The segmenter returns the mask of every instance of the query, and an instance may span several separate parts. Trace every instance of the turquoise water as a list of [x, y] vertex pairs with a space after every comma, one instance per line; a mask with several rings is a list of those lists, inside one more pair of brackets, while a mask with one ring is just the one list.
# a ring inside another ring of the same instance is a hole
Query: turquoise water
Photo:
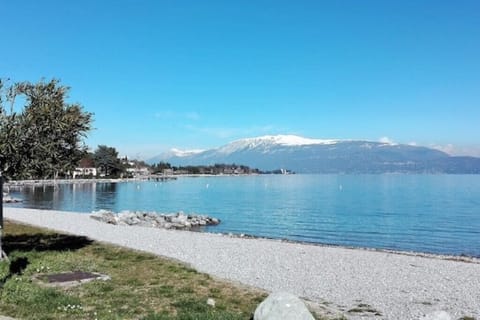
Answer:
[[11, 194], [25, 200], [22, 206], [27, 207], [85, 212], [102, 209], [117, 211], [132, 210], [167, 212], [183, 211], [205, 214], [220, 218], [222, 223], [207, 230], [214, 232], [227, 232], [318, 243], [461, 255], [480, 256], [480, 175], [291, 175], [283, 176], [210, 177], [189, 178], [182, 177], [175, 181], [159, 182], [98, 183], [92, 184], [63, 185], [56, 190], [50, 187], [25, 188], [21, 193]]

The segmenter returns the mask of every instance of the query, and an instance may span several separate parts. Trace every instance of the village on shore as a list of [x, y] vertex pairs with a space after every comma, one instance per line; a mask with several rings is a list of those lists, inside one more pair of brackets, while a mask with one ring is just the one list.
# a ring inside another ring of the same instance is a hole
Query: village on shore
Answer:
[[129, 160], [125, 157], [121, 162], [122, 166], [117, 166], [118, 170], [113, 173], [108, 171], [101, 167], [94, 166], [93, 162], [86, 163], [81, 161], [79, 166], [70, 174], [67, 174], [63, 177], [55, 179], [39, 179], [17, 180], [4, 181], [4, 186], [7, 192], [11, 188], [26, 186], [37, 186], [63, 184], [78, 183], [105, 182], [110, 183], [136, 181], [141, 180], [146, 181], [150, 180], [155, 181], [175, 180], [179, 177], [218, 176], [235, 176], [250, 175], [273, 174], [293, 174], [295, 173], [285, 169], [281, 169], [270, 171], [262, 171], [258, 169], [253, 169], [245, 165], [227, 164], [217, 164], [208, 166], [204, 165], [196, 166], [173, 166], [168, 163], [160, 162], [159, 164], [149, 165], [142, 161], [134, 160]]
[[21, 202], [21, 200], [9, 196], [10, 190], [26, 187], [48, 186], [65, 184], [104, 183], [117, 183], [137, 181], [162, 181], [175, 180], [179, 177], [220, 176], [241, 176], [252, 175], [275, 174], [286, 175], [295, 173], [285, 169], [281, 169], [270, 171], [262, 171], [258, 169], [253, 169], [247, 166], [232, 164], [217, 164], [209, 166], [172, 166], [168, 163], [160, 162], [159, 164], [149, 165], [142, 161], [134, 160], [128, 160], [126, 157], [120, 161], [121, 165], [116, 167], [121, 169], [110, 173], [103, 168], [94, 166], [93, 161], [85, 163], [81, 161], [79, 166], [71, 173], [55, 179], [37, 179], [15, 180], [3, 181], [3, 203], [14, 203]]
[[117, 170], [108, 169], [102, 166], [95, 166], [95, 161], [80, 161], [79, 165], [72, 174], [73, 179], [81, 178], [86, 179], [114, 177], [124, 179], [140, 178], [147, 179], [164, 177], [187, 176], [210, 175], [216, 176], [219, 175], [246, 175], [269, 174], [293, 174], [290, 170], [284, 169], [280, 169], [269, 171], [264, 171], [244, 165], [230, 164], [198, 165], [174, 166], [167, 162], [160, 162], [156, 164], [150, 165], [143, 161], [135, 160], [130, 160], [126, 157], [119, 160], [120, 165], [113, 168]]

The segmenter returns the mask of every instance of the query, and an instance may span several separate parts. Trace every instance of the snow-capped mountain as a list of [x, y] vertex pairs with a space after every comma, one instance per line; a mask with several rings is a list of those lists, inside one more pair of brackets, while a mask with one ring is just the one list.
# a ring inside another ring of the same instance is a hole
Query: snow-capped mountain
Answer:
[[338, 140], [329, 140], [313, 139], [305, 138], [293, 135], [268, 135], [259, 137], [242, 139], [234, 141], [226, 145], [216, 149], [219, 153], [230, 154], [241, 150], [250, 149], [257, 149], [262, 148], [266, 151], [273, 147], [282, 146], [295, 146], [316, 145], [320, 145], [335, 144]]
[[174, 150], [156, 157], [149, 160], [150, 163], [165, 161], [177, 166], [192, 165], [212, 165], [218, 163], [233, 163], [245, 165], [263, 170], [273, 170], [282, 168], [292, 170], [298, 173], [373, 173], [398, 172], [461, 173], [480, 173], [480, 158], [466, 157], [453, 157], [441, 151], [424, 147], [390, 143], [391, 142], [377, 142], [357, 140], [311, 139], [293, 135], [276, 135], [237, 140], [218, 148], [203, 151], [199, 150], [185, 152]]
[[242, 139], [234, 141], [218, 149], [223, 149], [227, 147], [234, 149], [253, 148], [261, 146], [277, 145], [294, 146], [310, 145], [321, 144], [334, 144], [340, 140], [329, 139], [331, 140], [314, 139], [306, 138], [294, 135], [268, 135], [259, 137]]
[[194, 155], [202, 152], [206, 150], [201, 149], [187, 150], [182, 150], [174, 148], [170, 150], [170, 156], [179, 157], [186, 157]]

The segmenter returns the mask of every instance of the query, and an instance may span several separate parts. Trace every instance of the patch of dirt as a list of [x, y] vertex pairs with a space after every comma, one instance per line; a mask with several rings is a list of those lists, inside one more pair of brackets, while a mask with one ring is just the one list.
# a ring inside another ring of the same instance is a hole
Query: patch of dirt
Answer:
[[45, 286], [56, 286], [69, 287], [79, 285], [91, 281], [96, 280], [100, 280], [105, 281], [110, 280], [110, 276], [97, 273], [78, 271], [61, 273], [51, 274], [40, 274], [36, 276], [35, 275], [35, 279]]

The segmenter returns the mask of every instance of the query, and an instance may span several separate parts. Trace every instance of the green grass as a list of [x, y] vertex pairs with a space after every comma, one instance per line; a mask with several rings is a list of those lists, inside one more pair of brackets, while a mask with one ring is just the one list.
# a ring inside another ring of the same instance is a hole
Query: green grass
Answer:
[[[256, 307], [266, 297], [266, 293], [257, 289], [219, 280], [178, 262], [150, 254], [92, 241], [84, 237], [61, 234], [43, 229], [6, 221], [2, 244], [11, 262], [0, 261], [0, 314], [20, 319], [133, 319], [160, 320], [168, 319], [185, 320], [231, 320], [250, 319]], [[97, 272], [111, 276], [110, 281], [94, 281], [70, 288], [48, 287], [35, 279], [42, 279], [47, 274], [73, 271]], [[215, 299], [215, 308], [207, 305], [207, 298]], [[321, 315], [315, 314], [315, 319], [329, 319]]]
[[[0, 314], [23, 319], [182, 319], [249, 319], [258, 304], [265, 298], [266, 294], [259, 290], [215, 279], [180, 263], [149, 254], [91, 241], [82, 237], [64, 235], [23, 225], [6, 222], [3, 244], [11, 262], [0, 262]], [[75, 271], [77, 270], [102, 273], [111, 276], [111, 281], [95, 281], [74, 287], [66, 288], [54, 288], [43, 286], [32, 278], [41, 274]], [[206, 304], [208, 298], [215, 298], [216, 306], [212, 307]]]

